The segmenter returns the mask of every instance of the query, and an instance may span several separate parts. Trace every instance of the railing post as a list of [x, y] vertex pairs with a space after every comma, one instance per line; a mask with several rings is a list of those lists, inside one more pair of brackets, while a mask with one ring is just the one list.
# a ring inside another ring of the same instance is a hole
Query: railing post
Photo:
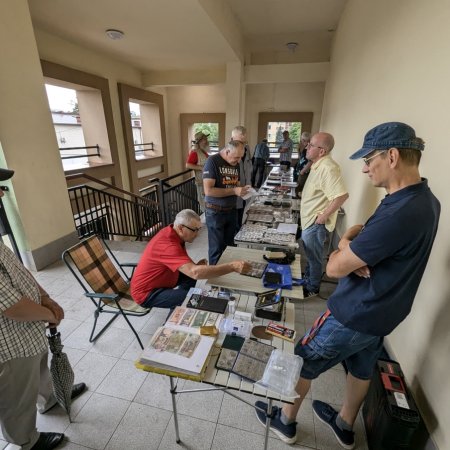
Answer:
[[163, 187], [163, 182], [162, 180], [158, 180], [157, 189], [158, 203], [160, 211], [160, 216], [162, 220], [163, 224], [164, 227], [168, 225], [169, 224], [167, 216], [167, 211], [165, 197]]

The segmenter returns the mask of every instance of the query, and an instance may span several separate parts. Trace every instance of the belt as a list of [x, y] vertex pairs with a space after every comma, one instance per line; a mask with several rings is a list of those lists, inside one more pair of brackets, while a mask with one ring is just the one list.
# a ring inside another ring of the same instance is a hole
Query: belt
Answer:
[[233, 210], [234, 209], [236, 208], [232, 207], [224, 207], [217, 205], [209, 203], [205, 203], [206, 208], [209, 208], [218, 211], [228, 212]]

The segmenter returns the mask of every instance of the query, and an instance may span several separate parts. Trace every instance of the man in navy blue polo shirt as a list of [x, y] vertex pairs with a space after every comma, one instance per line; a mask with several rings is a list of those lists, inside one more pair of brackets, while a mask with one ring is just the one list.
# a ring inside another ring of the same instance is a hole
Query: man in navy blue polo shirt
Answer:
[[[368, 132], [365, 136], [363, 147], [352, 155], [351, 159], [364, 159], [363, 173], [367, 174], [374, 186], [384, 188], [388, 192], [374, 213], [365, 224], [351, 227], [343, 236], [336, 251], [331, 254], [327, 267], [327, 275], [339, 279], [338, 287], [328, 300], [328, 310], [320, 317], [307, 335], [297, 344], [295, 352], [305, 360], [296, 389], [300, 396], [293, 405], [284, 405], [282, 409], [276, 408], [271, 428], [283, 441], [291, 444], [296, 442], [296, 417], [303, 399], [309, 390], [312, 381], [325, 371], [345, 360], [348, 371], [344, 404], [339, 412], [323, 401], [313, 401], [314, 414], [333, 431], [339, 443], [345, 448], [350, 449], [354, 447], [353, 425], [361, 405], [367, 393], [375, 365], [382, 349], [383, 337], [392, 332], [409, 313], [428, 260], [437, 230], [440, 212], [440, 204], [429, 188], [427, 180], [420, 177], [418, 168], [424, 146], [423, 140], [416, 137], [414, 129], [403, 123], [391, 122], [379, 125]], [[265, 403], [256, 402], [258, 420], [265, 424]]]

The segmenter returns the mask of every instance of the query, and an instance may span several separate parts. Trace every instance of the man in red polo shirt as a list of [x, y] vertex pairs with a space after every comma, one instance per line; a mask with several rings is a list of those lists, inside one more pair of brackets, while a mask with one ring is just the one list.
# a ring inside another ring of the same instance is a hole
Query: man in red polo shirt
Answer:
[[206, 260], [202, 260], [195, 264], [189, 256], [185, 248], [185, 243], [194, 241], [201, 227], [200, 216], [188, 208], [179, 212], [176, 217], [174, 223], [164, 228], [157, 233], [145, 248], [131, 281], [131, 295], [136, 302], [145, 307], [173, 308], [182, 304], [190, 288], [195, 286], [196, 280], [219, 276], [233, 272], [241, 272], [250, 268], [246, 261], [234, 261], [224, 264], [208, 266]]

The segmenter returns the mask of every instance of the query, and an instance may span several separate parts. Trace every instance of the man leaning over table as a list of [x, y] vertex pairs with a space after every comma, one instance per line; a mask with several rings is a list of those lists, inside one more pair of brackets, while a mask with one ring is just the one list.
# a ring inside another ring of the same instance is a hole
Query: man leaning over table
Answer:
[[[350, 159], [363, 159], [363, 173], [367, 174], [374, 187], [384, 188], [387, 194], [373, 214], [364, 225], [353, 226], [343, 236], [336, 251], [331, 254], [327, 267], [327, 275], [340, 279], [335, 292], [329, 297], [327, 310], [303, 339], [296, 346], [295, 353], [303, 358], [304, 362], [296, 388], [299, 396], [292, 405], [285, 405], [281, 408], [275, 407], [271, 428], [285, 443], [295, 444], [297, 433], [296, 416], [314, 378], [345, 360], [348, 371], [343, 405], [339, 412], [325, 402], [314, 400], [312, 404], [315, 415], [332, 430], [339, 444], [346, 449], [352, 449], [354, 445], [353, 425], [368, 390], [375, 366], [382, 349], [383, 337], [391, 333], [409, 314], [429, 257], [437, 230], [440, 212], [440, 204], [429, 188], [427, 180], [421, 177], [418, 168], [424, 146], [423, 140], [416, 137], [414, 129], [404, 123], [391, 122], [376, 126], [366, 134], [362, 148], [353, 154]], [[265, 425], [265, 414], [257, 410], [258, 419]], [[256, 406], [266, 410], [267, 404], [257, 401]]]
[[131, 281], [131, 294], [134, 301], [144, 307], [174, 308], [182, 304], [190, 288], [195, 286], [196, 280], [219, 276], [234, 272], [240, 273], [245, 270], [250, 270], [247, 262], [238, 260], [224, 264], [208, 266], [205, 258], [195, 264], [188, 255], [185, 247], [185, 243], [192, 243], [196, 238], [201, 228], [201, 220], [197, 213], [189, 209], [181, 210], [176, 216], [174, 223], [160, 230], [151, 240], [146, 247], [137, 266]]

